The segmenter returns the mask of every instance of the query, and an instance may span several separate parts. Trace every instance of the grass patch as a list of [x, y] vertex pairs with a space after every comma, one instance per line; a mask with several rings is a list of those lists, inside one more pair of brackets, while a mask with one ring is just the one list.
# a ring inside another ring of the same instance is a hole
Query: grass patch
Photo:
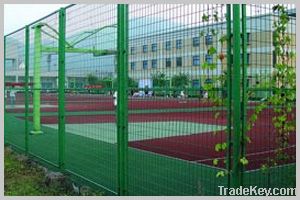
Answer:
[[4, 170], [4, 195], [7, 196], [62, 196], [69, 195], [67, 196], [82, 195], [102, 195], [101, 192], [93, 191], [89, 188], [85, 187], [81, 187], [85, 189], [85, 193], [77, 193], [73, 190], [71, 181], [67, 179], [68, 180], [61, 184], [53, 184], [47, 185], [45, 176], [46, 176], [45, 168], [37, 164], [33, 165], [31, 160], [23, 155], [15, 153], [9, 148], [5, 146], [5, 157], [4, 161], [5, 165]]

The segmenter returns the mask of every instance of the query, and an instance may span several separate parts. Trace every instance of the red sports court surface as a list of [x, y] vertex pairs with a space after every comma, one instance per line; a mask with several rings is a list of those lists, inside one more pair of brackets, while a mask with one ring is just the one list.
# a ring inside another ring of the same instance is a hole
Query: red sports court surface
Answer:
[[[189, 122], [205, 124], [210, 124], [226, 126], [227, 122], [225, 111], [220, 111], [220, 116], [216, 120], [215, 115], [216, 111], [208, 110], [213, 108], [212, 104], [207, 102], [202, 102], [198, 100], [190, 100], [184, 101], [176, 99], [144, 99], [132, 100], [129, 100], [129, 110], [145, 110], [145, 112], [137, 113], [131, 113], [129, 116], [129, 123], [141, 122], [148, 123], [146, 122], [172, 121]], [[129, 142], [129, 146], [135, 148], [175, 158], [212, 165], [213, 158], [220, 158], [219, 167], [224, 167], [222, 160], [225, 154], [220, 152], [216, 152], [214, 148], [215, 144], [226, 141], [226, 136], [223, 129], [218, 131], [210, 131], [186, 135], [179, 133], [174, 136], [159, 138], [154, 138]], [[116, 119], [114, 113], [113, 100], [110, 96], [104, 97], [100, 97], [96, 95], [88, 95], [76, 96], [68, 95], [66, 99], [66, 111], [71, 113], [66, 117], [66, 124], [73, 124], [98, 123], [115, 123]], [[277, 146], [275, 129], [272, 124], [272, 117], [275, 115], [271, 109], [265, 109], [259, 116], [253, 128], [246, 134], [251, 138], [251, 142], [247, 145], [246, 152], [249, 163], [246, 167], [248, 170], [260, 168], [262, 164], [268, 163], [268, 160], [274, 158], [275, 150]], [[283, 150], [291, 157], [279, 164], [295, 162], [296, 151], [295, 150], [296, 138], [295, 132], [289, 135], [289, 146]], [[53, 105], [57, 105], [57, 98], [54, 94], [42, 97], [42, 102]], [[41, 120], [43, 124], [57, 124], [58, 120], [57, 116], [43, 116]], [[41, 107], [42, 112], [56, 112], [58, 107]], [[90, 114], [89, 111], [112, 111], [105, 114]], [[15, 108], [8, 111], [16, 112], [14, 111], [23, 112], [24, 108]], [[86, 111], [76, 116], [71, 114], [75, 111]], [[160, 112], [149, 113], [148, 111], [160, 109]], [[191, 111], [194, 109], [203, 108], [209, 108], [205, 110]], [[248, 116], [253, 112], [250, 109]], [[189, 108], [192, 110], [183, 110]]]

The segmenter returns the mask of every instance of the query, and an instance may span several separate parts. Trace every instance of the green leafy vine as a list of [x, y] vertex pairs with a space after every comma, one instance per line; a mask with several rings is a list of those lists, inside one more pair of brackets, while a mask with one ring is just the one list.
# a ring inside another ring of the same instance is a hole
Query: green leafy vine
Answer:
[[[273, 108], [275, 114], [272, 119], [272, 123], [275, 129], [276, 135], [276, 146], [274, 159], [269, 159], [268, 162], [261, 165], [261, 170], [266, 170], [270, 167], [278, 164], [278, 162], [286, 160], [291, 157], [285, 152], [285, 148], [289, 145], [288, 140], [291, 133], [295, 131], [296, 126], [294, 110], [296, 98], [296, 75], [295, 66], [292, 64], [296, 56], [295, 52], [291, 50], [292, 40], [292, 35], [287, 33], [287, 28], [290, 20], [286, 8], [282, 5], [275, 5], [273, 8], [273, 12], [278, 14], [278, 20], [275, 21], [273, 25], [274, 27], [273, 36], [274, 54], [276, 58], [276, 62], [273, 69], [272, 80], [269, 86], [272, 88], [272, 95], [255, 107], [253, 114], [248, 118], [247, 125], [247, 132], [249, 132], [254, 126], [260, 114], [264, 109]], [[213, 83], [204, 83], [204, 90], [210, 91], [209, 98], [214, 103], [214, 107], [222, 106], [223, 102], [216, 91], [217, 91]], [[222, 53], [222, 47], [220, 53], [218, 53], [217, 48], [212, 45], [207, 45], [207, 51], [208, 55], [216, 56], [223, 63], [224, 56]], [[213, 63], [204, 62], [201, 68], [212, 70], [216, 69], [217, 65], [217, 61], [215, 58]], [[215, 152], [225, 151], [228, 147], [227, 142], [215, 144]], [[248, 166], [249, 162], [245, 156], [240, 158], [240, 164]], [[222, 170], [217, 173], [216, 177], [222, 177], [229, 173], [227, 170]], [[224, 84], [226, 79], [224, 72], [217, 80]], [[218, 40], [223, 45], [227, 40], [227, 36], [225, 35]], [[251, 138], [246, 135], [244, 139], [247, 143], [251, 143]], [[213, 159], [213, 165], [217, 165], [220, 163], [218, 159]], [[210, 15], [204, 15], [203, 20], [209, 21]], [[215, 119], [217, 119], [221, 116], [218, 110], [215, 114]], [[218, 22], [217, 14], [212, 15], [214, 21]], [[210, 33], [216, 35], [214, 28]], [[200, 36], [205, 36], [204, 32], [200, 32]]]
[[292, 44], [291, 34], [287, 34], [287, 28], [290, 20], [286, 8], [282, 5], [277, 5], [273, 6], [273, 12], [278, 14], [278, 19], [273, 24], [274, 29], [273, 34], [274, 55], [276, 60], [273, 71], [271, 84], [270, 85], [272, 89], [272, 95], [258, 105], [256, 107], [253, 114], [249, 118], [247, 126], [247, 131], [250, 131], [254, 126], [260, 113], [267, 108], [273, 108], [274, 112], [274, 115], [272, 119], [272, 123], [275, 129], [276, 135], [276, 147], [274, 152], [275, 154], [274, 158], [268, 159], [267, 163], [261, 164], [261, 170], [266, 171], [272, 166], [276, 166], [278, 162], [290, 159], [288, 153], [284, 151], [288, 144], [289, 136], [296, 128], [295, 115], [292, 108], [295, 106], [296, 96], [296, 68], [292, 63], [296, 56], [295, 52], [291, 51], [290, 48]]
[[[213, 103], [213, 110], [217, 110], [214, 115], [214, 119], [217, 120], [222, 116], [218, 108], [226, 105], [223, 99], [223, 87], [226, 83], [226, 72], [223, 68], [224, 66], [225, 56], [223, 50], [227, 40], [227, 34], [219, 36], [219, 32], [215, 29], [211, 28], [206, 31], [206, 33], [203, 31], [200, 32], [200, 37], [204, 37], [210, 35], [218, 42], [212, 42], [209, 44], [205, 44], [207, 55], [211, 57], [213, 61], [209, 62], [205, 60], [201, 66], [203, 70], [216, 70], [220, 62], [223, 73], [216, 77], [210, 77], [208, 73], [204, 73], [203, 78], [206, 80], [212, 80], [210, 81], [205, 81], [202, 89], [208, 93], [207, 97], [209, 101]], [[212, 22], [216, 23], [220, 21], [219, 14], [216, 10], [212, 15], [202, 15], [202, 22], [207, 22], [211, 19]], [[228, 147], [227, 142], [220, 143], [216, 143], [214, 148], [216, 152], [220, 152], [225, 151]], [[229, 173], [225, 170], [221, 170], [215, 175], [218, 177], [222, 177]], [[219, 164], [220, 160], [216, 158], [212, 161], [215, 166]], [[221, 45], [221, 49], [213, 45], [220, 41]], [[215, 130], [214, 135], [218, 135], [216, 134], [220, 132]], [[221, 91], [222, 95], [219, 95]], [[227, 162], [224, 160], [224, 164]], [[225, 132], [227, 131], [225, 128]]]

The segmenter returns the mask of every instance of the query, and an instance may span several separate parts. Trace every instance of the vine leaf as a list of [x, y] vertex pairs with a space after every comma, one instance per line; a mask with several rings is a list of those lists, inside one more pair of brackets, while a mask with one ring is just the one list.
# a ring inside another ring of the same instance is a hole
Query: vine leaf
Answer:
[[219, 58], [221, 62], [224, 60], [225, 56], [223, 53], [220, 53], [218, 58]]
[[251, 143], [251, 138], [249, 136], [245, 136], [245, 140], [247, 143]]
[[268, 168], [267, 164], [262, 164], [260, 170], [261, 168], [262, 172], [265, 172], [263, 173], [267, 172]]
[[200, 37], [203, 37], [204, 35], [204, 31], [201, 31], [200, 33]]
[[214, 116], [215, 120], [216, 118], [217, 120], [220, 115], [220, 112], [216, 112]]
[[224, 177], [225, 176], [225, 172], [223, 171], [218, 171], [216, 175], [217, 179], [219, 177]]
[[219, 21], [218, 12], [219, 11], [215, 11], [215, 13], [213, 15], [214, 20], [217, 22]]
[[243, 165], [248, 165], [249, 161], [245, 158], [247, 157], [243, 157], [240, 159], [240, 163]]
[[222, 150], [222, 144], [221, 143], [217, 143], [215, 146], [215, 151], [218, 152], [221, 150]]
[[213, 160], [213, 165], [216, 165], [214, 166], [218, 165], [219, 160], [217, 158]]
[[227, 37], [227, 35], [223, 35], [219, 40], [219, 43], [220, 41], [222, 45], [225, 41], [226, 43]]
[[216, 64], [214, 63], [210, 63], [212, 64], [208, 64], [210, 70], [212, 70], [216, 69]]
[[208, 50], [208, 54], [211, 55], [215, 54], [217, 51], [215, 47], [211, 46]]
[[207, 62], [204, 62], [202, 65], [203, 70], [204, 69], [207, 69], [209, 65]]
[[209, 20], [210, 15], [203, 14], [202, 18], [202, 22], [208, 22]]
[[227, 147], [227, 143], [225, 141], [224, 144], [223, 142], [221, 146], [222, 150], [225, 150]]
[[213, 36], [217, 35], [217, 33], [215, 29], [211, 29], [211, 32]]

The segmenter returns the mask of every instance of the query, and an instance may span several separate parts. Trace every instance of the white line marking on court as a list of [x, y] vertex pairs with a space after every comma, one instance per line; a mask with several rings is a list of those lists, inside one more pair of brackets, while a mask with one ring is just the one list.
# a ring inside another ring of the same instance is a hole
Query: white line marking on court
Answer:
[[[138, 141], [142, 140], [164, 138], [169, 137], [190, 135], [209, 132], [215, 131], [219, 131], [224, 130], [226, 126], [207, 124], [189, 122], [179, 121], [164, 121], [160, 122], [143, 122], [129, 123], [129, 128], [128, 141]], [[82, 136], [93, 139], [102, 141], [113, 144], [117, 142], [117, 129], [115, 123], [91, 123], [89, 124], [66, 124], [66, 132], [69, 133]], [[46, 126], [51, 128], [58, 129], [58, 124], [47, 124]]]

